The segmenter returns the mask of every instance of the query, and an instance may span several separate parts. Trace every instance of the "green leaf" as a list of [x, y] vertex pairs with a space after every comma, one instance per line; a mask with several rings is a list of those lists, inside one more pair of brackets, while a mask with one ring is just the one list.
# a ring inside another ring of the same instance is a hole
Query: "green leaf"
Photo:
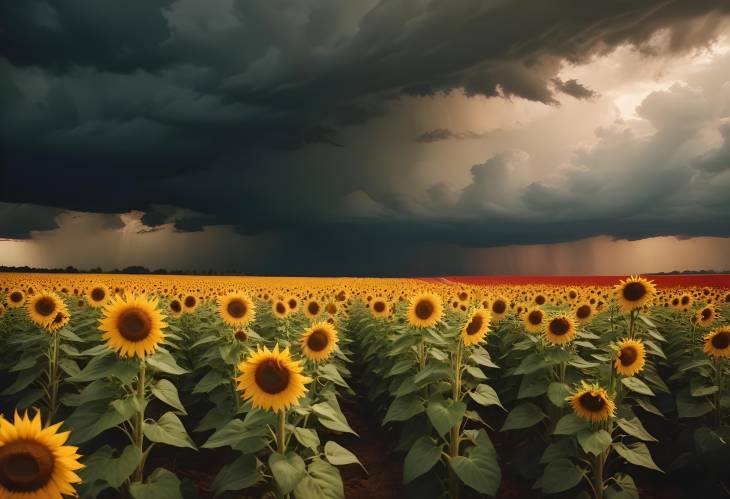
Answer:
[[216, 370], [209, 370], [200, 380], [193, 389], [193, 393], [207, 393], [211, 391], [215, 388], [226, 383], [231, 383], [231, 378]]
[[158, 399], [172, 407], [180, 411], [184, 414], [188, 414], [187, 413], [179, 398], [178, 390], [173, 383], [165, 379], [160, 379], [158, 382], [151, 386], [151, 393]]
[[415, 441], [411, 447], [405, 458], [403, 472], [403, 483], [406, 484], [427, 472], [440, 460], [443, 444], [439, 445], [435, 444], [431, 437], [424, 435]]
[[[495, 496], [501, 480], [501, 470], [496, 458], [496, 453], [491, 444], [487, 445], [480, 442], [484, 441], [488, 441], [488, 436], [486, 440], [478, 439], [478, 444], [467, 449], [465, 455], [450, 458], [449, 465], [454, 471], [464, 484], [483, 494]], [[480, 429], [480, 433], [484, 431]]]
[[588, 429], [583, 429], [577, 435], [578, 441], [584, 451], [584, 452], [596, 455], [599, 455], [611, 445], [612, 441], [612, 437], [607, 431], [603, 429], [593, 432]]
[[305, 447], [310, 449], [317, 454], [318, 448], [320, 444], [320, 440], [318, 435], [316, 431], [311, 429], [299, 427], [293, 428], [293, 433], [298, 442]]
[[487, 350], [482, 347], [476, 347], [470, 357], [474, 362], [485, 367], [494, 368], [498, 369], [499, 367], [492, 361], [490, 356]]
[[534, 352], [524, 358], [519, 365], [514, 371], [515, 376], [516, 375], [533, 373], [540, 370], [544, 368], [548, 365], [543, 356], [540, 353]]
[[473, 378], [482, 380], [486, 380], [488, 378], [487, 377], [481, 369], [475, 366], [466, 366], [465, 371], [470, 374]]
[[24, 390], [44, 373], [43, 369], [38, 369], [34, 367], [34, 368], [19, 372], [15, 381], [9, 386], [4, 389], [1, 394], [4, 395], [12, 395]]
[[316, 457], [307, 467], [306, 474], [296, 487], [294, 491], [294, 496], [298, 499], [344, 499], [344, 488], [340, 474], [338, 469], [325, 461]]
[[163, 443], [177, 447], [188, 447], [194, 449], [197, 448], [189, 436], [178, 416], [172, 412], [167, 412], [156, 421], [144, 424], [144, 434], [151, 442]]
[[614, 442], [613, 447], [616, 452], [627, 461], [632, 464], [656, 470], [663, 473], [663, 471], [655, 464], [647, 447], [644, 443], [640, 442], [627, 446], [621, 442]]
[[693, 397], [690, 394], [686, 389], [676, 394], [676, 404], [679, 418], [689, 418], [700, 417], [712, 411], [713, 407], [705, 398]]
[[647, 384], [635, 377], [623, 377], [621, 380], [622, 384], [628, 388], [633, 391], [641, 394], [653, 396], [654, 394]]
[[114, 377], [127, 384], [131, 382], [137, 375], [138, 371], [138, 366], [137, 362], [126, 359], [121, 359], [114, 355], [109, 354], [93, 357], [79, 374], [68, 378], [68, 381], [76, 383], [93, 381], [101, 378]]
[[539, 407], [532, 403], [528, 402], [515, 407], [508, 415], [500, 431], [528, 428], [542, 421], [545, 417], [545, 415]]
[[215, 478], [211, 486], [215, 498], [216, 497], [226, 491], [234, 491], [248, 488], [256, 484], [259, 478], [259, 474], [257, 470], [257, 462], [255, 456], [251, 455], [242, 455], [232, 462], [222, 468]]
[[574, 464], [571, 460], [565, 458], [561, 458], [552, 461], [547, 464], [541, 479], [541, 488], [544, 493], [551, 494], [567, 491], [579, 484], [585, 473], [583, 469]]
[[568, 385], [564, 383], [552, 382], [548, 387], [547, 393], [548, 397], [552, 404], [558, 407], [563, 407], [567, 404], [566, 398], [570, 395], [571, 391]]
[[159, 348], [154, 355], [146, 357], [145, 362], [159, 371], [174, 375], [181, 375], [189, 372], [178, 365], [173, 356], [168, 351]]
[[650, 413], [654, 414], [663, 418], [666, 417], [662, 413], [654, 404], [647, 400], [642, 398], [637, 398], [636, 401], [639, 406], [644, 410]]
[[132, 483], [129, 488], [130, 495], [135, 499], [182, 499], [182, 495], [180, 489], [180, 480], [171, 472], [162, 468], [158, 468], [150, 475], [145, 483], [137, 482]]
[[558, 422], [553, 433], [556, 435], [575, 435], [581, 431], [588, 428], [588, 424], [587, 421], [572, 413], [570, 413], [563, 416]]
[[618, 418], [616, 421], [620, 428], [628, 434], [641, 440], [646, 441], [657, 441], [644, 427], [640, 420], [635, 417], [630, 419]]
[[332, 402], [323, 402], [313, 405], [312, 408], [313, 412], [317, 415], [318, 421], [327, 428], [336, 431], [351, 433], [357, 435], [357, 434], [349, 425], [345, 417], [339, 407], [333, 407]]
[[338, 466], [353, 464], [359, 464], [367, 474], [366, 468], [352, 452], [333, 441], [328, 441], [324, 447], [324, 453], [326, 458], [329, 463]]
[[460, 401], [455, 402], [451, 400], [437, 400], [430, 401], [426, 409], [429, 419], [439, 435], [443, 435], [452, 429], [453, 426], [461, 422], [466, 410], [466, 404]]
[[517, 399], [522, 399], [538, 396], [546, 393], [549, 382], [544, 373], [540, 372], [524, 376], [521, 381]]
[[275, 480], [282, 494], [289, 494], [306, 475], [305, 464], [304, 460], [296, 453], [289, 451], [284, 455], [280, 453], [274, 453], [270, 454], [268, 462]]
[[487, 406], [496, 405], [500, 407], [504, 410], [506, 410], [501, 403], [497, 393], [492, 387], [486, 384], [478, 384], [474, 391], [469, 392], [470, 397], [477, 403], [483, 406]]
[[110, 486], [114, 488], [119, 488], [124, 482], [136, 469], [141, 459], [141, 454], [136, 447], [129, 445], [125, 448], [119, 457], [115, 457], [115, 451], [107, 445], [99, 449], [93, 454], [84, 459], [84, 463], [85, 467], [78, 473], [85, 482], [93, 482], [97, 480], [102, 480]]
[[411, 394], [406, 396], [395, 398], [389, 407], [382, 424], [384, 425], [393, 421], [405, 421], [424, 411], [424, 407], [423, 402], [417, 394]]
[[348, 389], [350, 388], [346, 381], [345, 381], [334, 363], [328, 363], [318, 368], [319, 373], [321, 377], [330, 381], [337, 385], [342, 387]]
[[613, 476], [613, 483], [606, 491], [606, 499], [640, 499], [639, 493], [632, 477], [625, 474], [617, 474]]

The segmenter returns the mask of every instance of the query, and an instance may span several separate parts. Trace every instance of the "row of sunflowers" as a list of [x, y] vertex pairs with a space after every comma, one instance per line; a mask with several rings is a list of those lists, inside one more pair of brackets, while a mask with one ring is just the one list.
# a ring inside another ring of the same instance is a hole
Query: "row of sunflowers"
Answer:
[[[631, 276], [612, 287], [549, 285], [461, 285], [413, 280], [6, 274], [0, 281], [0, 490], [1, 498], [57, 497], [255, 497], [338, 498], [346, 495], [339, 467], [362, 464], [342, 443], [342, 434], [354, 434], [340, 404], [358, 398], [385, 434], [396, 434], [392, 454], [403, 462], [403, 490], [393, 496], [458, 497], [498, 496], [508, 483], [530, 483], [524, 494], [605, 498], [638, 497], [642, 483], [654, 483], [670, 474], [697, 478], [705, 494], [727, 493], [730, 390], [726, 381], [730, 351], [730, 290], [717, 288], [656, 288], [650, 280]], [[193, 471], [203, 463], [216, 473], [205, 481]]]

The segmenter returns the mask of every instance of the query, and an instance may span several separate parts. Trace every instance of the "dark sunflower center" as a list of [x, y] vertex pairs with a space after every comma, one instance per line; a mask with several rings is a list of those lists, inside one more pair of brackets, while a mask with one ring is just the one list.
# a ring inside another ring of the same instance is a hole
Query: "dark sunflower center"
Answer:
[[687, 296], [683, 296], [681, 299], [681, 304], [683, 305], [687, 305], [689, 302], [690, 298]]
[[725, 297], [725, 301], [726, 303], [730, 303], [730, 293], [728, 293]]
[[575, 299], [577, 296], [576, 292], [575, 291], [571, 291], [569, 294], [569, 296], [571, 299]]
[[312, 332], [307, 339], [307, 345], [310, 350], [317, 352], [324, 350], [328, 346], [329, 338], [327, 334], [323, 331], [318, 329]]
[[533, 325], [539, 325], [542, 321], [543, 316], [542, 312], [538, 311], [533, 311], [528, 314], [528, 321]]
[[376, 301], [373, 305], [373, 310], [379, 313], [384, 311], [385, 309], [385, 303], [381, 301]]
[[581, 305], [576, 311], [576, 316], [580, 319], [584, 319], [590, 316], [591, 312], [591, 310], [590, 306], [586, 305]]
[[276, 305], [276, 312], [279, 314], [284, 314], [286, 311], [286, 306], [281, 302], [277, 302]]
[[48, 448], [42, 444], [33, 440], [16, 440], [0, 447], [0, 483], [7, 491], [20, 493], [36, 491], [46, 485], [51, 478], [54, 466], [54, 457]]
[[247, 309], [246, 304], [242, 300], [238, 299], [234, 299], [228, 303], [227, 307], [227, 311], [230, 316], [236, 319], [239, 319], [245, 316]]
[[472, 335], [477, 334], [481, 330], [483, 323], [483, 319], [481, 315], [474, 315], [469, 323], [466, 328], [467, 335]]
[[716, 334], [712, 337], [711, 342], [714, 348], [719, 349], [726, 349], [730, 344], [730, 332], [726, 331], [721, 331]]
[[337, 306], [333, 303], [331, 303], [326, 306], [326, 311], [330, 314], [335, 314], [337, 310]]
[[308, 311], [311, 315], [316, 315], [318, 314], [320, 310], [320, 305], [316, 302], [314, 301], [309, 303], [307, 307]]
[[492, 307], [492, 311], [496, 313], [497, 314], [501, 314], [505, 312], [506, 308], [506, 303], [502, 300], [497, 300], [493, 303]]
[[710, 318], [712, 314], [712, 310], [708, 308], [706, 308], [702, 310], [701, 313], [703, 320], [706, 320]]
[[151, 333], [151, 319], [145, 311], [136, 308], [132, 308], [123, 311], [120, 315], [117, 322], [119, 332], [127, 341], [136, 342], [144, 340]]
[[606, 406], [606, 402], [602, 396], [598, 395], [593, 395], [590, 391], [580, 396], [579, 401], [580, 405], [585, 409], [591, 412], [599, 412]]
[[426, 320], [430, 318], [433, 314], [435, 309], [433, 303], [429, 300], [425, 299], [418, 302], [415, 307], [415, 315], [421, 320]]
[[678, 298], [674, 298], [672, 301], [672, 304], [675, 306], [679, 304], [679, 300]]
[[544, 296], [540, 295], [537, 295], [535, 299], [535, 303], [539, 305], [543, 305], [545, 303], [546, 299]]
[[240, 330], [235, 332], [235, 338], [240, 341], [245, 341], [247, 338], [247, 336], [245, 332]]
[[10, 294], [10, 299], [12, 302], [19, 303], [21, 300], [22, 302], [22, 293], [16, 291]]
[[638, 357], [638, 353], [635, 347], [631, 346], [627, 346], [622, 348], [619, 352], [619, 359], [621, 364], [625, 367], [631, 366], [636, 361]]
[[35, 311], [39, 314], [43, 316], [49, 316], [56, 311], [56, 303], [52, 298], [43, 296], [35, 304]]
[[339, 301], [344, 301], [346, 296], [344, 291], [340, 291], [335, 297], [336, 300]]
[[57, 313], [53, 321], [53, 324], [58, 324], [64, 321], [66, 317], [64, 314], [59, 312], [60, 313]]
[[181, 312], [182, 308], [181, 303], [177, 300], [173, 300], [170, 304], [170, 308], [173, 312], [177, 313]]
[[288, 369], [280, 364], [276, 359], [267, 359], [260, 362], [256, 368], [254, 377], [256, 384], [260, 389], [268, 394], [273, 395], [280, 393], [288, 387], [290, 378], [290, 373]]
[[461, 301], [466, 301], [468, 297], [468, 294], [465, 292], [460, 292], [458, 296]]
[[632, 302], [637, 301], [644, 297], [648, 291], [642, 282], [629, 282], [624, 286], [623, 291], [623, 297], [627, 300]]
[[186, 307], [191, 308], [195, 306], [196, 302], [196, 298], [192, 296], [188, 296], [187, 298], [186, 296], [184, 303]]
[[552, 334], [557, 336], [561, 336], [566, 334], [570, 331], [570, 326], [569, 321], [562, 317], [559, 317], [552, 320], [549, 325], [549, 329]]
[[94, 301], [102, 301], [105, 297], [105, 291], [101, 288], [94, 288], [91, 293], [91, 296]]
[[294, 309], [295, 309], [297, 305], [297, 301], [294, 299], [290, 299], [288, 302], [289, 308], [293, 310]]

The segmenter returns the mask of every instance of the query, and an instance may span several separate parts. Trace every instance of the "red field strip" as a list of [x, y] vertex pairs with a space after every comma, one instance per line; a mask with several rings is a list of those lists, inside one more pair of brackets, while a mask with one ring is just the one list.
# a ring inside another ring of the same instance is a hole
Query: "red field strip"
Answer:
[[[628, 276], [532, 276], [510, 275], [501, 276], [495, 275], [486, 276], [457, 276], [429, 277], [421, 279], [431, 282], [454, 283], [461, 283], [475, 285], [508, 284], [510, 285], [529, 284], [580, 285], [612, 286]], [[730, 274], [691, 274], [687, 275], [642, 275], [651, 280], [659, 287], [715, 287], [730, 288]]]

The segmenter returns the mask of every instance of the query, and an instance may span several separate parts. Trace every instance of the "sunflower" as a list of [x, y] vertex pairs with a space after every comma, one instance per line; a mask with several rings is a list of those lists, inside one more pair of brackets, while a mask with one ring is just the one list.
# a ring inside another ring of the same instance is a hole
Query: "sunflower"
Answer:
[[296, 312], [299, 307], [299, 300], [296, 296], [290, 295], [292, 296], [289, 296], [284, 300], [288, 307], [290, 312], [292, 313]]
[[186, 313], [191, 313], [197, 308], [199, 300], [195, 295], [189, 294], [183, 299], [182, 303], [183, 307], [183, 311]]
[[561, 345], [569, 343], [576, 336], [576, 327], [575, 320], [571, 317], [567, 315], [561, 315], [551, 318], [544, 329], [544, 333], [550, 343]]
[[706, 335], [704, 338], [704, 351], [705, 353], [714, 357], [730, 357], [730, 326], [724, 326], [714, 330]]
[[322, 311], [322, 307], [319, 302], [315, 299], [311, 299], [305, 304], [304, 309], [304, 313], [308, 318], [313, 319], [317, 317]]
[[389, 312], [389, 307], [387, 302], [384, 298], [376, 297], [373, 301], [370, 308], [374, 317], [378, 318], [382, 318], [387, 316]]
[[633, 376], [643, 369], [645, 362], [645, 348], [643, 344], [640, 340], [625, 339], [618, 344], [616, 354], [616, 359], [614, 363], [614, 367], [618, 373], [627, 376]]
[[86, 293], [87, 301], [91, 307], [95, 308], [99, 308], [103, 306], [108, 300], [109, 296], [109, 291], [107, 287], [103, 285], [98, 285], [89, 289]]
[[490, 315], [489, 311], [481, 308], [474, 311], [470, 318], [461, 331], [461, 338], [465, 346], [477, 344], [482, 341], [489, 331]]
[[717, 311], [714, 306], [708, 305], [699, 310], [696, 314], [696, 323], [703, 327], [708, 327], [717, 319], [718, 315]]
[[142, 358], [146, 355], [152, 354], [165, 337], [162, 329], [168, 325], [164, 322], [165, 316], [157, 309], [158, 299], [149, 299], [144, 295], [135, 296], [127, 294], [125, 298], [117, 297], [110, 301], [104, 308], [104, 316], [100, 323], [99, 329], [105, 332], [101, 335], [110, 349], [117, 352], [123, 357], [137, 357]]
[[625, 313], [638, 309], [651, 302], [656, 294], [656, 289], [653, 282], [637, 276], [631, 276], [614, 287], [614, 291], [620, 304], [621, 310]]
[[267, 410], [280, 411], [285, 410], [297, 403], [300, 398], [304, 396], [307, 390], [304, 384], [311, 382], [310, 378], [301, 374], [302, 369], [301, 362], [292, 360], [288, 348], [280, 352], [278, 343], [272, 351], [265, 347], [258, 347], [256, 351], [252, 351], [246, 360], [237, 366], [241, 373], [236, 379], [244, 400], [251, 399], [253, 408], [259, 408]]
[[301, 338], [301, 342], [303, 354], [309, 359], [317, 362], [325, 360], [330, 357], [338, 340], [338, 335], [334, 327], [327, 322], [320, 322], [305, 330]]
[[574, 314], [577, 320], [582, 323], [586, 323], [591, 321], [594, 314], [594, 308], [589, 302], [585, 302], [578, 305], [574, 310]]
[[81, 483], [81, 478], [74, 472], [84, 467], [78, 460], [81, 456], [77, 454], [77, 447], [65, 445], [69, 432], [57, 433], [62, 423], [42, 428], [41, 417], [38, 411], [32, 419], [26, 413], [22, 417], [16, 412], [12, 423], [0, 417], [0, 496], [4, 499], [60, 499], [65, 495], [76, 495], [74, 484]]
[[9, 308], [18, 308], [22, 307], [25, 303], [26, 297], [25, 293], [19, 289], [13, 289], [8, 293], [7, 298], [7, 304]]
[[575, 414], [580, 417], [593, 422], [598, 422], [605, 421], [614, 414], [615, 408], [615, 404], [609, 397], [607, 391], [596, 384], [589, 384], [582, 380], [580, 387], [571, 395], [567, 398]]
[[533, 333], [537, 333], [541, 332], [544, 326], [545, 314], [543, 310], [535, 307], [536, 308], [529, 308], [523, 315], [523, 325], [527, 331]]
[[491, 315], [493, 320], [497, 321], [502, 319], [506, 315], [508, 308], [507, 301], [503, 298], [500, 297], [493, 300], [491, 304]]
[[426, 328], [434, 326], [441, 318], [443, 311], [442, 300], [438, 295], [427, 293], [417, 295], [411, 299], [407, 313], [408, 322], [414, 327], [419, 328]]
[[65, 305], [55, 293], [43, 291], [33, 296], [27, 303], [27, 311], [29, 316], [34, 323], [43, 328], [47, 328], [52, 323], [55, 318], [57, 313], [65, 309]]
[[272, 303], [272, 312], [275, 317], [281, 319], [285, 318], [289, 314], [289, 310], [285, 302], [281, 300], [277, 300]]
[[69, 324], [70, 320], [70, 314], [65, 306], [60, 310], [58, 311], [53, 319], [46, 327], [49, 331], [56, 331], [64, 327]]
[[239, 327], [247, 325], [255, 319], [255, 308], [253, 302], [245, 293], [235, 292], [219, 297], [218, 301], [219, 307], [219, 312], [224, 322], [231, 327]]
[[183, 305], [179, 299], [174, 299], [169, 302], [168, 307], [168, 312], [172, 317], [176, 318], [181, 316], [183, 312]]

